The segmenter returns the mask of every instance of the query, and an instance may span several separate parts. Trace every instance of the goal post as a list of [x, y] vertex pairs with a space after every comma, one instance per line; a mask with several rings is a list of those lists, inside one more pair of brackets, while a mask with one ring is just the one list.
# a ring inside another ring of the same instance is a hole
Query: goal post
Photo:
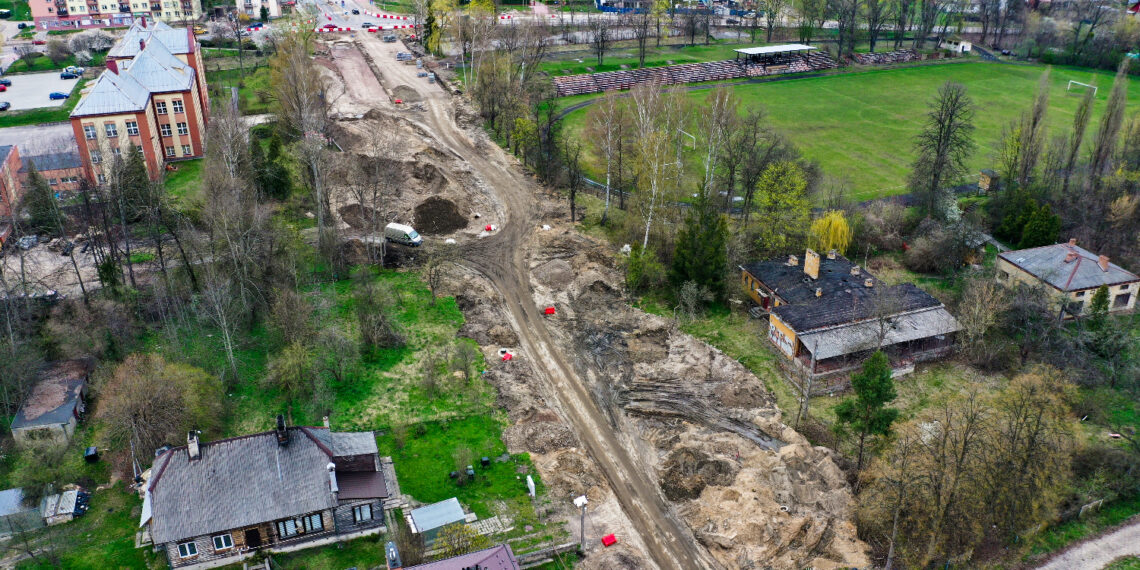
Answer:
[[1080, 82], [1073, 80], [1069, 80], [1067, 87], [1067, 91], [1071, 91], [1074, 85], [1078, 85], [1087, 89], [1090, 88], [1093, 90], [1094, 98], [1097, 94], [1098, 87], [1085, 83]]

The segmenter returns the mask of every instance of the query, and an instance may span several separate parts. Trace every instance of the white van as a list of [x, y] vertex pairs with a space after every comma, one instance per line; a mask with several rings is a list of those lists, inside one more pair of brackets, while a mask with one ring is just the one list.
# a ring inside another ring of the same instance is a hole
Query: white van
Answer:
[[421, 246], [423, 241], [421, 236], [410, 226], [396, 223], [390, 223], [385, 227], [384, 234], [385, 238], [389, 241], [413, 247]]

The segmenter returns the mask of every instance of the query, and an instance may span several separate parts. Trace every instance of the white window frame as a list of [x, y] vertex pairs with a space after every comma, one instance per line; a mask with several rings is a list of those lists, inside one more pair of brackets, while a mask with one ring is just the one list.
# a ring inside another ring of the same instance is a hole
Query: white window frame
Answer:
[[181, 99], [177, 99], [172, 101], [172, 105], [174, 113], [179, 114], [184, 112], [184, 107], [183, 103]]
[[198, 554], [196, 542], [192, 541], [184, 542], [177, 545], [179, 557], [182, 558], [187, 558], [195, 556]]
[[121, 156], [121, 149], [117, 147], [112, 149], [112, 154], [117, 157], [117, 156]]
[[188, 156], [192, 154], [192, 150], [191, 145], [187, 144], [183, 144], [185, 145], [182, 145], [182, 152], [184, 156]]
[[188, 123], [186, 122], [178, 122], [176, 125], [178, 134], [184, 136], [189, 134]]
[[137, 121], [126, 121], [126, 131], [129, 136], [136, 136], [140, 134], [140, 133]]
[[285, 519], [276, 523], [276, 527], [280, 538], [288, 538], [301, 534], [302, 529], [297, 523], [298, 521], [294, 519]]
[[104, 174], [102, 173], [98, 173], [97, 176], [97, 183], [100, 184], [105, 184], [106, 182], [106, 178]]
[[[323, 523], [323, 516], [319, 513], [309, 515], [302, 517], [306, 534], [307, 533], [312, 532], [318, 532], [324, 530]], [[313, 521], [317, 521], [314, 527]]]
[[156, 108], [157, 114], [162, 115], [167, 115], [167, 107], [165, 101], [156, 101]]
[[163, 123], [165, 124], [160, 124], [160, 132], [161, 136], [166, 137], [172, 137], [172, 130], [171, 125]]
[[93, 125], [84, 125], [83, 128], [86, 140], [95, 140], [97, 137], [97, 128]]
[[102, 160], [101, 152], [97, 150], [90, 151], [90, 156], [92, 164], [101, 164]]
[[[232, 534], [227, 533], [226, 534], [218, 535], [212, 537], [212, 541], [215, 551], [227, 550], [233, 548]], [[221, 542], [221, 546], [219, 546], [219, 542]]]
[[[367, 503], [359, 505], [353, 507], [353, 514], [354, 522], [358, 524], [364, 522], [373, 520], [372, 506], [371, 503]], [[367, 517], [363, 516], [367, 513]]]
[[117, 138], [118, 134], [117, 125], [113, 123], [108, 123], [104, 125], [105, 135], [109, 138]]
[[175, 147], [173, 146], [166, 146], [165, 148], [167, 157], [174, 157], [175, 155]]

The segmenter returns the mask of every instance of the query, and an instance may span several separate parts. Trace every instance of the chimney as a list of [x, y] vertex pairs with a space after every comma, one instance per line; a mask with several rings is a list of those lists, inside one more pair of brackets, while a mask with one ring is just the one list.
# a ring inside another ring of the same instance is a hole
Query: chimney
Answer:
[[276, 417], [276, 434], [278, 445], [284, 446], [288, 444], [289, 440], [289, 435], [285, 423], [284, 416], [279, 413]]
[[1109, 257], [1101, 254], [1098, 258], [1098, 263], [1100, 267], [1103, 272], [1107, 272], [1109, 264]]
[[200, 459], [200, 451], [198, 439], [198, 434], [196, 430], [189, 430], [187, 438], [187, 447], [189, 460], [192, 461]]
[[329, 462], [326, 467], [329, 474], [330, 490], [333, 495], [335, 500], [337, 494], [339, 490], [338, 488], [335, 471], [336, 468], [334, 463]]
[[107, 59], [105, 62], [106, 69], [113, 73], [117, 75], [119, 73], [117, 65], [117, 61], [112, 59]]
[[827, 253], [827, 257], [829, 260], [833, 260], [837, 258], [837, 251], [834, 249], [829, 249]]
[[860, 267], [857, 265], [853, 265], [849, 273], [853, 276], [859, 276], [860, 274]]
[[1076, 238], [1070, 238], [1069, 242], [1068, 240], [1068, 245], [1072, 246], [1076, 246], [1077, 245], [1077, 241]]
[[867, 288], [872, 288], [873, 286], [873, 279], [869, 277], [864, 280], [864, 286]]
[[804, 261], [804, 272], [813, 279], [819, 279], [820, 255], [810, 248], [806, 250]]
[[815, 291], [815, 296], [817, 297], [821, 297], [822, 295], [822, 288], [816, 288]]
[[140, 38], [139, 41], [139, 45], [140, 51], [145, 50], [146, 45], [145, 40]]
[[789, 266], [797, 266], [798, 264], [798, 257], [794, 255], [790, 255], [788, 259], [787, 264]]
[[141, 25], [143, 29], [147, 28], [147, 21], [145, 17], [144, 17], [142, 18], [141, 19]]
[[1075, 251], [1069, 251], [1066, 255], [1064, 259], [1064, 263], [1070, 263], [1076, 259], [1077, 259], [1078, 255]]

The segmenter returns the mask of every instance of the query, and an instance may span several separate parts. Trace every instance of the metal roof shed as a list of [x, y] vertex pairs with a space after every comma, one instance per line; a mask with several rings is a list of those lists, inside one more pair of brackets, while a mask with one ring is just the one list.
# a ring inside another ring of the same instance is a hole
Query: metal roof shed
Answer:
[[465, 522], [466, 516], [457, 498], [454, 497], [443, 501], [416, 509], [411, 511], [410, 516], [413, 526], [413, 531], [423, 534], [425, 544], [434, 541], [436, 535], [441, 528], [450, 524]]
[[748, 56], [767, 55], [782, 53], [787, 53], [817, 50], [818, 48], [804, 44], [783, 44], [771, 46], [759, 46], [732, 50], [739, 54]]

